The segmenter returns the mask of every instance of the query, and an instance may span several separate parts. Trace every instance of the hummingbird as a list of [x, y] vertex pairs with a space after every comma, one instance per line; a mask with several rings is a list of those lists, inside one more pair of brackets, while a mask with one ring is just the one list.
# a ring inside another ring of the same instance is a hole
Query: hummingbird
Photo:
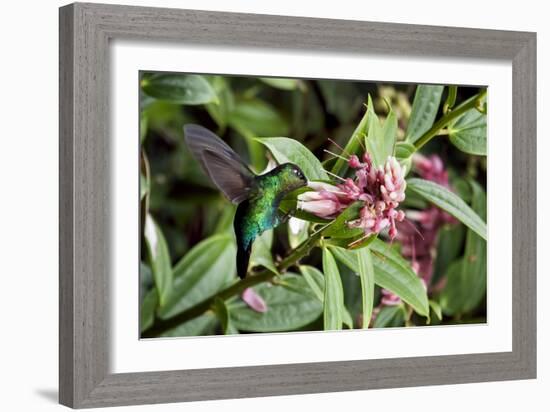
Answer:
[[256, 175], [233, 149], [214, 133], [201, 126], [193, 124], [184, 125], [185, 140], [191, 152], [201, 166], [205, 173], [222, 193], [233, 203], [238, 205], [233, 224], [237, 246], [236, 266], [238, 276], [243, 280], [247, 273], [253, 241], [266, 230], [274, 228], [288, 220], [290, 213], [283, 213], [279, 208], [281, 200], [291, 192], [307, 185], [308, 181], [302, 171], [297, 165], [290, 163], [283, 163], [264, 174]]

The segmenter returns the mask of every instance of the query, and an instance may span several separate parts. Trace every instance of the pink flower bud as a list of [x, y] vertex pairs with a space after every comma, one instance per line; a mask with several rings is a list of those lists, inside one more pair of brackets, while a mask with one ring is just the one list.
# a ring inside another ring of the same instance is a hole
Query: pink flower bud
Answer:
[[361, 164], [358, 157], [355, 155], [351, 155], [348, 161], [349, 167], [356, 169], [362, 166], [361, 165]]
[[319, 217], [324, 218], [328, 218], [334, 215], [340, 211], [340, 206], [338, 202], [333, 200], [327, 199], [322, 200], [306, 201], [297, 201], [297, 208], [313, 214]]
[[241, 295], [242, 300], [253, 310], [260, 313], [265, 313], [268, 309], [267, 305], [261, 296], [258, 295], [251, 287], [245, 289]]

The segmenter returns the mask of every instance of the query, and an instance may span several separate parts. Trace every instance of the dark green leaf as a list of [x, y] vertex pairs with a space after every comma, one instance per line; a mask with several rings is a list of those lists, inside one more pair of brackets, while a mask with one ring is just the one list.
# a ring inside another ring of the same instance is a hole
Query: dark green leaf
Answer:
[[343, 324], [349, 328], [349, 329], [353, 329], [353, 320], [350, 313], [347, 309], [348, 308], [344, 307], [342, 313], [342, 320]]
[[333, 237], [324, 239], [324, 244], [328, 246], [337, 246], [345, 249], [356, 250], [367, 247], [377, 236], [376, 234], [372, 234], [368, 236], [366, 236], [362, 233], [358, 235], [351, 238], [337, 238]]
[[250, 262], [251, 267], [257, 266], [262, 266], [268, 269], [275, 274], [279, 274], [279, 273], [273, 261], [271, 250], [273, 242], [273, 230], [268, 230], [261, 235], [256, 238], [253, 244], [251, 253]]
[[406, 168], [405, 175], [406, 175], [410, 172], [412, 165], [412, 156], [416, 151], [415, 146], [405, 141], [401, 141], [396, 143], [395, 152], [395, 156], [402, 166]]
[[146, 177], [142, 174], [140, 174], [140, 200], [142, 200], [148, 192], [149, 190], [149, 183]]
[[304, 278], [294, 274], [288, 273], [283, 276], [284, 282], [292, 285], [272, 285], [268, 283], [263, 283], [253, 288], [256, 293], [263, 299], [267, 306], [267, 311], [263, 313], [257, 312], [251, 309], [240, 299], [235, 299], [227, 303], [234, 327], [240, 330], [254, 332], [275, 332], [295, 330], [307, 325], [316, 320], [322, 314], [322, 305], [319, 301], [311, 292]]
[[351, 82], [327, 80], [318, 80], [317, 83], [320, 89], [326, 104], [326, 110], [338, 118], [341, 123], [346, 123], [352, 121], [361, 107], [364, 98], [356, 86]]
[[464, 242], [465, 228], [462, 224], [447, 224], [439, 229], [438, 235], [437, 252], [434, 268], [434, 275], [430, 281], [434, 285], [438, 282], [445, 273], [450, 264], [459, 257], [463, 247]]
[[[301, 265], [300, 270], [304, 278], [310, 287], [314, 294], [320, 302], [324, 302], [325, 286], [325, 282], [323, 274], [316, 268], [311, 266]], [[351, 315], [348, 310], [344, 306], [342, 314], [342, 321], [349, 329], [353, 329], [353, 320]]]
[[148, 124], [148, 117], [146, 113], [142, 112], [140, 116], [140, 144], [144, 144], [143, 143], [147, 134]]
[[208, 82], [203, 76], [190, 74], [153, 74], [152, 76], [142, 79], [141, 84], [142, 90], [149, 95], [158, 99], [178, 104], [191, 105], [195, 105], [204, 104], [217, 101], [217, 97], [214, 90]]
[[486, 224], [461, 198], [444, 187], [433, 182], [417, 178], [407, 179], [407, 190], [412, 191], [422, 196], [426, 199], [455, 217], [479, 235], [486, 240]]
[[[452, 264], [447, 273], [447, 282], [445, 288], [441, 293], [440, 302], [444, 312], [447, 314], [452, 315], [459, 313], [469, 312], [477, 307], [485, 295], [486, 291], [487, 263], [487, 258], [486, 241], [481, 238], [473, 231], [469, 230], [466, 236], [466, 244], [464, 257]], [[486, 217], [486, 196], [482, 188], [476, 183], [472, 181], [472, 206], [477, 213], [482, 217]]]
[[406, 140], [411, 143], [413, 143], [417, 140], [427, 131], [433, 126], [439, 107], [444, 86], [434, 85], [418, 85], [416, 91], [413, 103], [412, 110], [407, 129], [406, 136]]
[[257, 140], [266, 146], [271, 152], [279, 164], [289, 162], [298, 165], [306, 176], [308, 180], [329, 180], [329, 177], [323, 168], [320, 162], [314, 154], [310, 152], [307, 148], [297, 141], [293, 139], [282, 137], [275, 137], [271, 138], [258, 138]]
[[442, 319], [442, 311], [441, 307], [436, 301], [430, 300], [429, 303], [429, 305], [431, 309], [434, 313], [439, 321], [443, 320]]
[[395, 157], [399, 160], [406, 160], [410, 158], [415, 152], [416, 150], [415, 146], [407, 142], [403, 141], [396, 143], [395, 152]]
[[344, 301], [343, 289], [339, 271], [333, 256], [331, 252], [327, 248], [323, 248], [323, 269], [325, 277], [324, 304], [324, 330], [338, 330], [342, 329]]
[[213, 76], [210, 82], [215, 92], [219, 99], [219, 102], [212, 103], [208, 103], [205, 108], [217, 124], [222, 131], [226, 128], [231, 112], [234, 110], [235, 102], [234, 96], [227, 79], [223, 76]]
[[247, 130], [255, 137], [261, 137], [282, 136], [287, 135], [289, 130], [287, 122], [275, 108], [264, 101], [256, 98], [250, 99], [241, 99], [236, 101], [234, 109], [231, 113], [229, 119], [229, 124], [238, 131]]
[[158, 296], [157, 291], [153, 289], [146, 294], [140, 307], [140, 331], [142, 332], [150, 327], [153, 323], [158, 302]]
[[429, 316], [429, 311], [427, 293], [425, 286], [413, 270], [408, 262], [381, 240], [377, 239], [371, 243], [370, 247], [372, 254], [375, 273], [375, 282], [381, 287], [390, 291], [398, 296], [407, 303], [419, 314], [423, 316]]
[[399, 327], [404, 325], [405, 320], [404, 313], [402, 305], [397, 305], [393, 306], [386, 306], [382, 308], [376, 316], [373, 327], [376, 328], [395, 327]]
[[160, 318], [168, 318], [189, 308], [214, 294], [227, 285], [235, 278], [235, 258], [236, 250], [232, 236], [226, 235], [216, 235], [202, 241], [191, 249], [174, 268], [174, 276], [173, 289], [170, 300], [159, 312]]
[[229, 310], [226, 304], [222, 299], [216, 298], [214, 304], [214, 310], [221, 324], [223, 333], [227, 335], [232, 334], [238, 333], [232, 323]]
[[322, 273], [316, 268], [312, 266], [304, 265], [300, 265], [299, 269], [306, 282], [319, 301], [322, 302], [324, 301], [324, 277]]
[[363, 248], [357, 251], [358, 263], [358, 270], [361, 281], [362, 303], [362, 310], [363, 328], [368, 328], [372, 314], [374, 301], [374, 286], [375, 280], [374, 269], [370, 249], [368, 248]]
[[374, 166], [383, 165], [386, 161], [388, 156], [393, 155], [396, 138], [397, 126], [397, 119], [394, 112], [391, 109], [383, 125], [380, 122], [374, 110], [374, 106], [371, 98], [369, 94], [367, 112], [368, 132], [365, 141], [365, 145], [372, 158]]
[[298, 79], [286, 78], [278, 78], [266, 77], [264, 78], [259, 78], [259, 80], [272, 87], [283, 90], [294, 90], [301, 87], [302, 82]]
[[159, 227], [150, 215], [147, 215], [145, 222], [145, 242], [147, 249], [149, 261], [159, 298], [160, 306], [164, 306], [170, 296], [173, 279], [173, 275], [168, 247], [164, 237]]
[[172, 337], [195, 336], [211, 335], [214, 334], [217, 321], [216, 315], [211, 310], [203, 315], [175, 327], [162, 334], [161, 337]]
[[331, 224], [324, 232], [325, 236], [337, 238], [351, 238], [360, 235], [364, 233], [361, 228], [349, 228], [349, 222], [359, 218], [359, 212], [365, 203], [358, 201], [346, 208]]
[[448, 86], [447, 88], [448, 92], [446, 100], [443, 107], [443, 113], [445, 114], [453, 108], [456, 102], [456, 100], [458, 88], [457, 86]]
[[[429, 312], [427, 295], [426, 290], [420, 279], [412, 270], [409, 262], [403, 258], [387, 244], [379, 239], [374, 239], [368, 248], [371, 250], [372, 261], [374, 268], [374, 282], [381, 287], [390, 291], [398, 296], [404, 301], [413, 307], [416, 312], [423, 316], [427, 316]], [[355, 272], [359, 274], [358, 260], [357, 253], [365, 249], [355, 250], [348, 250], [336, 247], [331, 248], [338, 260]]]
[[309, 235], [308, 233], [309, 223], [307, 220], [300, 219], [295, 217], [291, 217], [288, 222], [288, 236], [289, 244], [291, 248], [295, 248], [307, 239]]
[[467, 203], [470, 204], [472, 199], [472, 193], [471, 188], [469, 183], [466, 179], [459, 177], [455, 177], [452, 181], [451, 185], [454, 192]]

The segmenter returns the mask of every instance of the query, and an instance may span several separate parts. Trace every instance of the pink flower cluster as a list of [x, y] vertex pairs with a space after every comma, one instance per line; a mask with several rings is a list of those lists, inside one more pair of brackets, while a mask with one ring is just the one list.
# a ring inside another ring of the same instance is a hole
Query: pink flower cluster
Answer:
[[[437, 240], [439, 230], [445, 223], [455, 223], [456, 219], [434, 205], [430, 205], [426, 209], [418, 211], [407, 211], [408, 220], [413, 224], [408, 224], [408, 228], [400, 227], [400, 235], [398, 239], [402, 245], [401, 253], [405, 257], [411, 260], [413, 269], [423, 279], [426, 284], [430, 283], [432, 277], [434, 256], [436, 252]], [[413, 162], [415, 170], [422, 178], [439, 184], [445, 187], [450, 188], [449, 184], [448, 173], [444, 166], [442, 159], [435, 154], [428, 157], [417, 154], [413, 158]]]
[[315, 191], [301, 194], [298, 198], [298, 208], [314, 214], [323, 218], [334, 218], [350, 205], [358, 200], [364, 202], [357, 219], [348, 222], [349, 228], [362, 228], [366, 236], [389, 228], [388, 234], [392, 240], [397, 236], [396, 222], [401, 222], [405, 217], [404, 212], [396, 209], [405, 198], [406, 183], [405, 178], [405, 171], [395, 157], [389, 156], [384, 165], [374, 166], [369, 154], [365, 152], [362, 163], [355, 154], [349, 158], [348, 163], [355, 173], [355, 178], [342, 179], [343, 183], [336, 186], [324, 183], [312, 182], [308, 185]]
[[[430, 283], [433, 273], [434, 256], [436, 252], [438, 233], [442, 225], [446, 223], [455, 223], [456, 221], [453, 217], [434, 205], [430, 205], [425, 210], [407, 210], [407, 222], [399, 223], [397, 240], [401, 243], [401, 254], [410, 261], [412, 268], [421, 279], [426, 289]], [[414, 170], [424, 179], [432, 181], [449, 188], [448, 174], [440, 157], [434, 154], [428, 157], [417, 154], [413, 158]], [[382, 296], [380, 307], [375, 308], [373, 319], [383, 306], [397, 305], [401, 303], [401, 298], [389, 291], [382, 288], [381, 292]]]

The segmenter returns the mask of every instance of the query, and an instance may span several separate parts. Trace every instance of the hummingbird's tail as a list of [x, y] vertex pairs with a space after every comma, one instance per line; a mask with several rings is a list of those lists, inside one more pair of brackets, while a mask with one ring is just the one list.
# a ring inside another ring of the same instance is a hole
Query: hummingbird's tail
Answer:
[[238, 245], [237, 252], [236, 260], [237, 268], [237, 273], [240, 279], [245, 279], [248, 269], [251, 251], [251, 247], [245, 248], [241, 246], [243, 245]]

